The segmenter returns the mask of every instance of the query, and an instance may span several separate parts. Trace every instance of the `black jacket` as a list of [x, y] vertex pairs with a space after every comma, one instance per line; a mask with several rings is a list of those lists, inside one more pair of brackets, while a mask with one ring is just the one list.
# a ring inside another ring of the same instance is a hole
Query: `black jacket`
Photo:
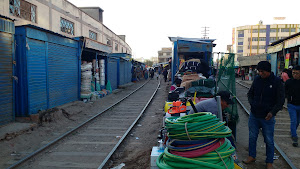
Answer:
[[249, 103], [250, 103], [251, 107], [251, 112], [255, 117], [260, 118], [265, 118], [268, 113], [271, 112], [274, 117], [278, 111], [281, 110], [285, 100], [284, 93], [284, 88], [280, 78], [276, 77], [272, 72], [269, 77], [264, 79], [259, 76], [256, 76], [247, 94]]
[[298, 80], [291, 78], [293, 79], [288, 79], [285, 84], [285, 89], [286, 95], [288, 102], [289, 103], [295, 105], [300, 105], [300, 80]]

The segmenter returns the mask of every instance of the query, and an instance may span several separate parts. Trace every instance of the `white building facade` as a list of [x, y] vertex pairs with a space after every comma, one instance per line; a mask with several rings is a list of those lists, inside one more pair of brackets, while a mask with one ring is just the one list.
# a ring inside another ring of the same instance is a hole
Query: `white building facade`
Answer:
[[16, 26], [29, 24], [37, 26], [63, 35], [69, 37], [81, 37], [81, 36], [89, 38], [108, 46], [112, 48], [112, 53], [123, 53], [132, 54], [132, 51], [130, 47], [125, 41], [125, 35], [117, 35], [102, 23], [102, 14], [103, 10], [99, 7], [85, 8], [79, 8], [74, 5], [66, 0], [0, 0], [0, 15], [6, 16], [10, 18], [15, 19], [15, 24]]

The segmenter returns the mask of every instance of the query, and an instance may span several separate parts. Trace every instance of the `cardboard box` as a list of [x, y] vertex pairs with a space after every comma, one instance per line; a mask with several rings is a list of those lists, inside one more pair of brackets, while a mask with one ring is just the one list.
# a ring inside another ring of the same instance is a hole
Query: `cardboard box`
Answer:
[[159, 147], [155, 146], [152, 148], [151, 155], [151, 166], [150, 164], [151, 168], [152, 169], [153, 167], [157, 167], [156, 162], [156, 161], [160, 154], [162, 154], [164, 150], [160, 150]]

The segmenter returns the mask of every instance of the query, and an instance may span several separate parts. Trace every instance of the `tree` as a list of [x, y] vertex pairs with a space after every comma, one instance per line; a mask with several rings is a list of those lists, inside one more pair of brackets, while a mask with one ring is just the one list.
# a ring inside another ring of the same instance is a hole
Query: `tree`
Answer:
[[147, 64], [148, 67], [152, 67], [153, 63], [154, 62], [148, 59], [147, 58], [144, 62], [146, 66]]

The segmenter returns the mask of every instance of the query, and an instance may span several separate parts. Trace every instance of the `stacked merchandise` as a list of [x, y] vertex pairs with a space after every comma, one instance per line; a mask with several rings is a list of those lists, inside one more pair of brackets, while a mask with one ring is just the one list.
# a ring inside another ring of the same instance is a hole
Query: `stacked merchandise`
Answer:
[[91, 90], [92, 70], [91, 72], [92, 67], [92, 63], [90, 63], [84, 62], [81, 66], [81, 98], [84, 99], [90, 99], [92, 95]]
[[102, 59], [100, 61], [100, 82], [101, 88], [102, 90], [105, 86], [105, 61], [106, 60]]
[[162, 169], [191, 168], [199, 168], [230, 169], [235, 168], [234, 160], [231, 155], [235, 153], [235, 149], [230, 142], [226, 137], [231, 136], [231, 131], [228, 127], [224, 125], [224, 122], [220, 122], [218, 118], [214, 115], [210, 113], [206, 112], [202, 112], [180, 117], [170, 117], [165, 120], [165, 124], [168, 134], [168, 141], [166, 144], [167, 146], [164, 151], [159, 157], [156, 162], [157, 166]]

